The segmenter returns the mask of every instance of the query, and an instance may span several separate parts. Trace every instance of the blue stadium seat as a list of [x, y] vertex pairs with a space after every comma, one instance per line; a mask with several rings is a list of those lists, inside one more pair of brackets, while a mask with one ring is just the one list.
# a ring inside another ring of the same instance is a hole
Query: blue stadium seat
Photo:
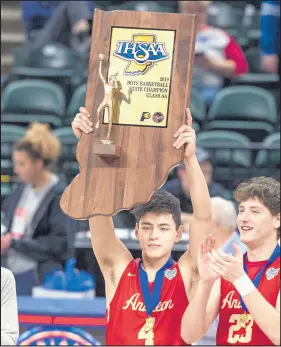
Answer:
[[256, 166], [260, 168], [271, 167], [280, 168], [280, 133], [273, 133], [275, 134], [270, 135], [264, 140], [263, 145], [268, 149], [261, 149], [258, 154], [255, 162]]
[[55, 115], [63, 117], [65, 112], [65, 97], [62, 89], [54, 83], [48, 81], [38, 80], [21, 80], [10, 82], [3, 92], [2, 99], [2, 113], [33, 114]]
[[208, 112], [208, 122], [204, 128], [204, 130], [230, 130], [237, 131], [247, 136], [251, 140], [255, 142], [260, 142], [267, 136], [274, 132], [274, 127], [277, 121], [277, 112], [274, 98], [271, 93], [264, 89], [252, 86], [232, 86], [223, 89], [217, 94]]

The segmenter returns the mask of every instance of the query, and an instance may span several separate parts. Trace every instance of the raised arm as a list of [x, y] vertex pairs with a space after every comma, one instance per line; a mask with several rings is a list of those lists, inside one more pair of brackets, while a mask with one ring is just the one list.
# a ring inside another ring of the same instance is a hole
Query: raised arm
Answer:
[[[112, 218], [103, 216], [97, 216], [90, 219], [90, 227], [92, 244], [93, 250], [98, 262], [106, 282], [107, 298], [108, 302], [110, 302], [110, 296], [112, 296], [122, 274], [126, 267], [133, 258], [131, 254], [128, 250], [115, 234]], [[79, 108], [80, 113], [77, 114], [72, 123], [72, 128], [75, 135], [78, 139], [81, 137], [82, 133], [88, 133], [93, 130], [89, 112], [83, 107]]]
[[131, 254], [122, 242], [118, 238], [115, 233], [113, 222], [111, 217], [101, 216], [97, 216], [90, 219], [90, 226], [91, 238], [93, 250], [102, 272], [106, 282], [108, 278], [112, 282], [113, 286], [117, 285], [122, 274], [125, 269], [129, 263], [133, 258]]
[[190, 224], [189, 239], [189, 250], [179, 259], [179, 264], [181, 268], [188, 268], [197, 271], [197, 255], [199, 243], [203, 240], [204, 236], [206, 236], [211, 232], [212, 212], [211, 202], [207, 184], [198, 162], [195, 154], [196, 140], [195, 132], [192, 128], [192, 118], [189, 109], [187, 111], [187, 125], [182, 126], [187, 130], [190, 135], [184, 135], [184, 133], [176, 133], [179, 143], [185, 139], [188, 139], [185, 151], [184, 161], [189, 188], [193, 209], [193, 216]]
[[101, 71], [102, 64], [102, 60], [100, 60], [99, 67], [99, 75], [104, 85], [106, 82], [102, 74], [102, 69]]

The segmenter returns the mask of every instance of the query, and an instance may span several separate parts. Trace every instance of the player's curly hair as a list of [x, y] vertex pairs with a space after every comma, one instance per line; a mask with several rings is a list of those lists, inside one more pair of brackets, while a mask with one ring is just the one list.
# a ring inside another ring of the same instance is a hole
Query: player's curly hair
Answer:
[[[237, 188], [234, 193], [234, 198], [235, 196], [236, 201], [240, 202], [248, 200], [250, 198], [258, 198], [261, 203], [268, 208], [273, 216], [277, 216], [280, 212], [280, 182], [279, 182], [273, 178], [261, 176], [262, 177], [255, 177], [241, 183]], [[280, 236], [280, 226], [277, 231], [278, 233], [278, 239]]]
[[41, 159], [43, 162], [45, 167], [48, 167], [55, 163], [59, 156], [61, 151], [61, 145], [59, 140], [51, 131], [48, 125], [35, 122], [28, 128], [26, 133], [24, 137], [17, 142], [14, 147], [14, 151], [20, 151], [25, 152], [29, 155], [31, 159], [36, 160]]
[[179, 199], [178, 199], [167, 191], [163, 190], [157, 190], [153, 195], [149, 202], [135, 206], [131, 212], [135, 217], [138, 224], [140, 220], [144, 215], [144, 214], [148, 212], [152, 212], [158, 214], [171, 214], [175, 222], [177, 230], [181, 223], [181, 211]]

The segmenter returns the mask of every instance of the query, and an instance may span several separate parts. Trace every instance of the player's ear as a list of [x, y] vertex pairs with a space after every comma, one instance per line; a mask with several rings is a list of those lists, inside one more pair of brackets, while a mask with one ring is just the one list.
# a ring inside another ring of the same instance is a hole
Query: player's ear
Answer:
[[139, 240], [139, 228], [138, 223], [136, 223], [135, 228], [135, 235], [137, 240]]
[[276, 215], [278, 216], [274, 216], [274, 228], [276, 229], [280, 228], [280, 214]]
[[175, 241], [176, 243], [180, 241], [182, 237], [183, 230], [183, 226], [181, 224], [176, 231], [176, 239]]

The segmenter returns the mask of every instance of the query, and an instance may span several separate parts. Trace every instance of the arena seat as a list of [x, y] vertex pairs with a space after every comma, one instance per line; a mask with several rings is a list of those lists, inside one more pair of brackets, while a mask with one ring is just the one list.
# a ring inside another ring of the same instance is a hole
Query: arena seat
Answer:
[[204, 128], [204, 130], [231, 130], [240, 132], [247, 136], [252, 141], [257, 142], [261, 142], [265, 137], [274, 132], [274, 127], [277, 121], [277, 112], [274, 98], [271, 93], [264, 89], [252, 86], [232, 86], [223, 89], [217, 94], [208, 112], [208, 122]]
[[[63, 89], [68, 99], [71, 92], [73, 83], [79, 86], [81, 80], [80, 76], [83, 75], [83, 71], [88, 68], [88, 62], [86, 59], [82, 59], [77, 53], [70, 48], [57, 42], [51, 42], [40, 48], [32, 52], [27, 49], [20, 51], [16, 58], [14, 66], [12, 70], [10, 80], [35, 79], [42, 79], [56, 83]], [[72, 81], [73, 77], [75, 82]]]
[[43, 123], [49, 125], [51, 129], [54, 129], [61, 128], [63, 124], [61, 117], [59, 117], [55, 115], [33, 114], [22, 114], [6, 113], [1, 115], [1, 122], [5, 124], [19, 125], [20, 126], [26, 127], [31, 124], [29, 123], [38, 122]]
[[262, 69], [261, 68], [261, 56], [260, 49], [257, 47], [251, 47], [245, 51], [245, 56], [248, 62], [249, 68], [249, 72], [252, 73], [263, 73]]
[[1, 142], [4, 141], [16, 141], [21, 137], [25, 135], [26, 129], [22, 127], [18, 126], [9, 125], [3, 124], [1, 124]]
[[78, 141], [73, 132], [71, 127], [65, 127], [58, 129], [54, 130], [54, 135], [58, 137], [61, 143], [62, 147], [61, 154], [59, 160], [59, 166], [64, 174], [69, 183], [79, 172], [79, 165], [76, 159], [76, 146]]
[[5, 89], [2, 96], [2, 113], [4, 114], [8, 113], [21, 114], [35, 114], [56, 115], [61, 117], [64, 116], [65, 110], [65, 97], [62, 89], [54, 83], [48, 81], [38, 80], [21, 80], [10, 82]]
[[13, 144], [16, 142], [25, 135], [26, 130], [22, 127], [13, 125], [1, 124], [1, 175], [7, 175], [11, 176], [13, 173], [12, 152], [13, 148]]
[[201, 125], [205, 122], [206, 118], [206, 107], [203, 99], [200, 93], [196, 88], [192, 88], [191, 90], [190, 101], [190, 109], [193, 119], [194, 120]]
[[9, 75], [1, 75], [1, 93], [3, 89], [4, 90], [7, 84], [9, 79]]
[[72, 121], [76, 114], [77, 113], [79, 112], [79, 107], [84, 106], [85, 106], [86, 92], [86, 84], [84, 84], [76, 88], [76, 89], [73, 94], [68, 107], [67, 109], [66, 116], [64, 120], [64, 124], [66, 125], [70, 125]]
[[249, 66], [249, 73], [233, 78], [231, 82], [232, 85], [247, 85], [247, 86], [251, 85], [263, 88], [271, 91], [271, 93], [275, 96], [276, 89], [280, 89], [280, 79], [278, 74], [268, 73], [262, 70], [261, 63], [261, 58], [260, 49], [257, 47], [251, 47], [245, 51], [245, 55], [247, 59]]
[[62, 127], [62, 128], [54, 130], [54, 135], [58, 137], [63, 145], [64, 144], [76, 145], [78, 141], [73, 132], [71, 127]]
[[248, 178], [252, 171], [252, 161], [251, 142], [247, 137], [235, 132], [226, 130], [224, 131], [212, 131], [202, 132], [197, 135], [197, 145], [206, 149], [210, 153], [213, 164], [213, 179], [217, 182], [221, 183], [227, 189], [233, 189], [243, 180]]
[[269, 150], [263, 149], [261, 149], [258, 154], [255, 163], [257, 167], [262, 168], [273, 166], [277, 168], [280, 168], [280, 133], [276, 133], [269, 135], [263, 142], [264, 146]]
[[[1, 124], [1, 159], [11, 159], [12, 156], [11, 145], [17, 141], [22, 137], [25, 135], [26, 130], [24, 127], [18, 126], [13, 125]], [[2, 166], [1, 164], [1, 168], [2, 170]]]
[[[50, 42], [41, 47], [32, 51], [27, 47], [23, 49], [16, 55], [13, 73], [16, 71], [25, 71], [18, 68], [26, 68], [43, 69], [41, 70], [45, 75], [44, 69], [52, 74], [51, 76], [56, 72], [62, 75], [69, 75], [72, 70], [78, 65], [81, 59], [79, 55], [75, 51], [68, 47], [60, 43], [56, 42]], [[30, 70], [31, 74], [36, 74], [37, 70]]]
[[[197, 136], [197, 145], [204, 148], [212, 153], [212, 160], [215, 166], [238, 167], [249, 168], [252, 162], [251, 155], [250, 146], [251, 142], [247, 137], [239, 133], [232, 131], [208, 131], [206, 132], [200, 132]], [[239, 149], [230, 149], [231, 146], [237, 146]]]
[[194, 132], [199, 133], [201, 130], [200, 126], [197, 122], [193, 121], [192, 126], [192, 128], [196, 131]]
[[265, 137], [274, 132], [274, 126], [268, 123], [264, 122], [260, 122], [238, 121], [223, 121], [217, 120], [219, 121], [213, 121], [207, 124], [204, 130], [231, 130], [246, 135], [251, 141], [256, 142], [262, 142]]

